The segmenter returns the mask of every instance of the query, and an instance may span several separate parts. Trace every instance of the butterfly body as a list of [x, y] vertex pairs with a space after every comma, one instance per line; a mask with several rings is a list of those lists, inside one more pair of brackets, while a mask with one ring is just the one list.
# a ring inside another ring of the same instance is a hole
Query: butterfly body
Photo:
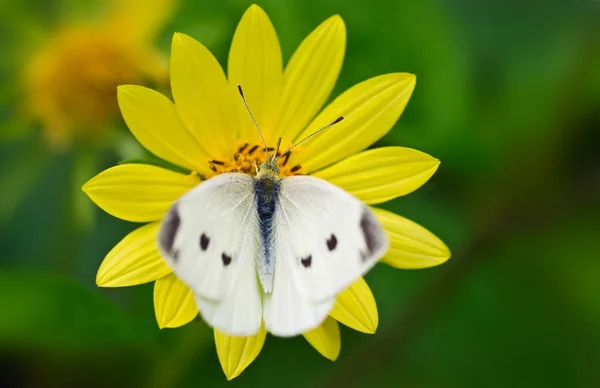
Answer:
[[254, 185], [255, 199], [259, 231], [259, 243], [257, 267], [262, 287], [264, 292], [271, 292], [273, 283], [274, 263], [275, 259], [273, 247], [274, 245], [274, 231], [275, 215], [278, 204], [280, 187], [279, 169], [276, 164], [267, 162], [262, 165], [255, 179]]

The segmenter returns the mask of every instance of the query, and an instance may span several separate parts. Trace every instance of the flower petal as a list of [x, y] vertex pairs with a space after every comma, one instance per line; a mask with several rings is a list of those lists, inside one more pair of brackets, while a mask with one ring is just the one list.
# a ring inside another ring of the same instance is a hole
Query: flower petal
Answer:
[[292, 56], [285, 69], [284, 76], [284, 85], [282, 99], [282, 112], [278, 122], [279, 136], [283, 138], [284, 142], [291, 142], [321, 108], [330, 94], [338, 77], [344, 57], [346, 41], [346, 29], [342, 19], [339, 15], [335, 15], [326, 20], [307, 36]]
[[247, 337], [233, 337], [220, 332], [214, 329], [215, 341], [218, 357], [227, 380], [231, 380], [239, 375], [256, 359], [263, 347], [266, 337], [266, 331], [263, 324], [258, 333], [253, 336]]
[[83, 186], [83, 191], [101, 208], [108, 213], [124, 220], [135, 222], [147, 222], [161, 219], [172, 203], [187, 191], [201, 182], [196, 176], [182, 174], [151, 165], [137, 164], [123, 164], [105, 170], [94, 177]]
[[394, 267], [404, 269], [414, 269], [432, 267], [443, 263], [450, 258], [450, 252], [448, 248], [442, 241], [429, 231], [420, 225], [414, 222], [390, 212], [381, 209], [371, 208], [385, 229], [390, 240], [390, 247], [384, 258], [380, 261]]
[[328, 316], [327, 319], [318, 327], [310, 331], [303, 334], [306, 340], [322, 355], [331, 361], [335, 361], [340, 353], [341, 345], [341, 338], [339, 326], [336, 320]]
[[144, 87], [132, 85], [118, 86], [118, 103], [124, 119], [132, 133], [141, 144], [152, 153], [172, 163], [203, 174], [210, 173], [208, 161], [210, 158], [204, 150], [184, 126], [174, 105], [168, 98], [153, 90]]
[[[229, 54], [228, 69], [229, 83], [234, 86], [241, 85], [248, 104], [267, 141], [274, 141], [276, 127], [279, 111], [283, 81], [282, 56], [278, 39], [274, 28], [266, 13], [258, 5], [251, 5], [243, 16], [235, 32]], [[240, 125], [240, 131], [239, 138], [249, 142], [260, 141], [259, 135], [240, 97], [233, 101], [237, 107]]]
[[124, 238], [108, 253], [100, 266], [96, 278], [96, 285], [104, 287], [116, 287], [131, 286], [145, 283], [156, 280], [167, 275], [172, 272], [170, 268], [165, 263], [157, 249], [155, 243], [159, 222], [154, 222], [135, 229]]
[[343, 93], [324, 109], [302, 133], [297, 139], [305, 137], [338, 118], [344, 115], [344, 120], [305, 142], [301, 147], [311, 152], [295, 152], [292, 164], [301, 164], [304, 170], [310, 173], [356, 153], [368, 147], [388, 132], [396, 122], [403, 111], [415, 87], [416, 78], [413, 74], [401, 73], [394, 73], [371, 78], [352, 87]]
[[155, 281], [154, 292], [154, 305], [157, 322], [160, 328], [173, 328], [182, 326], [193, 320], [199, 313], [191, 289], [177, 278], [173, 273]]
[[381, 203], [409, 193], [415, 190], [425, 183], [433, 174], [439, 165], [438, 160], [422, 152], [413, 149], [401, 147], [385, 147], [362, 152], [349, 157], [329, 167], [314, 174], [314, 176], [327, 180], [349, 192], [364, 202], [370, 204]]
[[178, 110], [184, 123], [204, 149], [208, 151], [213, 159], [228, 160], [232, 157], [235, 148], [238, 129], [238, 123], [233, 103], [232, 92], [221, 66], [207, 48], [197, 41], [185, 34], [175, 33], [172, 41], [171, 64], [171, 83], [172, 93]]
[[330, 316], [345, 325], [355, 330], [365, 333], [372, 334], [376, 331], [378, 324], [378, 313], [375, 299], [369, 287], [364, 279], [360, 278], [344, 291], [338, 295], [336, 302], [330, 314]]

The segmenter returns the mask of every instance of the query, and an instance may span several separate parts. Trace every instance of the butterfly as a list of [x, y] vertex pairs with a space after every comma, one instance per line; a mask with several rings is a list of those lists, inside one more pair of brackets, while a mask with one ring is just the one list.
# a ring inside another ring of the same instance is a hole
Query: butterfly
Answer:
[[[304, 333], [320, 325], [334, 306], [336, 296], [369, 270], [388, 249], [389, 243], [382, 226], [367, 205], [337, 186], [316, 177], [301, 175], [280, 178], [277, 161], [298, 144], [343, 119], [342, 117], [278, 154], [281, 138], [271, 155], [261, 134], [268, 160], [259, 167], [255, 163], [256, 176], [240, 173], [223, 173], [208, 179], [186, 193], [172, 205], [161, 222], [157, 239], [159, 251], [174, 272], [193, 292], [200, 315], [209, 325], [226, 334], [234, 336], [249, 336], [257, 333], [263, 323], [267, 331], [277, 336], [288, 337]], [[239, 91], [253, 121], [257, 125], [238, 84]]]

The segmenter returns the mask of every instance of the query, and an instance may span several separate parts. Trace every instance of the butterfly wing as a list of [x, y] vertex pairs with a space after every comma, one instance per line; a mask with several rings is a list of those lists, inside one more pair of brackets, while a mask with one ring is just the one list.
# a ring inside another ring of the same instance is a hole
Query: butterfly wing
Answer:
[[335, 297], [316, 303], [309, 300], [302, 294], [301, 290], [296, 284], [293, 273], [294, 269], [285, 256], [279, 255], [278, 251], [275, 267], [272, 293], [264, 293], [264, 320], [266, 329], [274, 335], [284, 337], [295, 336], [306, 332], [316, 327], [327, 317], [335, 302]]
[[367, 206], [351, 195], [338, 187], [318, 178], [307, 176], [296, 176], [282, 179], [279, 197], [279, 206], [275, 218], [275, 243], [276, 257], [273, 294], [265, 298], [265, 325], [273, 332], [282, 331], [290, 335], [301, 333], [320, 324], [332, 307], [336, 296], [369, 270], [388, 249], [389, 243], [383, 228]]
[[254, 202], [253, 178], [244, 174], [229, 173], [216, 176], [202, 183], [187, 193], [174, 203], [163, 220], [159, 231], [158, 246], [165, 260], [179, 278], [193, 290], [201, 316], [212, 326], [225, 333], [232, 335], [253, 335], [259, 330], [262, 318], [262, 298], [256, 275], [255, 262], [257, 249], [256, 240], [257, 223]]

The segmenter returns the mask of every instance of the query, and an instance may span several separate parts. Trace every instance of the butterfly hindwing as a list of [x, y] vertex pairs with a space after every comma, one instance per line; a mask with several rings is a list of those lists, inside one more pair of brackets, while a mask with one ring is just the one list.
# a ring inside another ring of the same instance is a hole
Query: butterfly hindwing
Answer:
[[277, 336], [286, 337], [298, 335], [306, 332], [318, 326], [327, 316], [331, 310], [335, 302], [335, 296], [315, 304], [304, 296], [294, 280], [294, 268], [289, 261], [281, 259], [284, 256], [279, 256], [275, 263], [275, 273], [273, 287], [273, 293], [264, 293], [264, 320], [266, 329], [271, 333]]
[[256, 275], [255, 260], [257, 250], [256, 235], [257, 225], [254, 203], [253, 178], [244, 174], [228, 173], [216, 176], [202, 183], [187, 193], [173, 204], [163, 221], [159, 233], [159, 248], [166, 261], [180, 279], [191, 288], [194, 293], [201, 315], [212, 326], [231, 335], [250, 335], [256, 333], [260, 327], [262, 316], [262, 299]]

